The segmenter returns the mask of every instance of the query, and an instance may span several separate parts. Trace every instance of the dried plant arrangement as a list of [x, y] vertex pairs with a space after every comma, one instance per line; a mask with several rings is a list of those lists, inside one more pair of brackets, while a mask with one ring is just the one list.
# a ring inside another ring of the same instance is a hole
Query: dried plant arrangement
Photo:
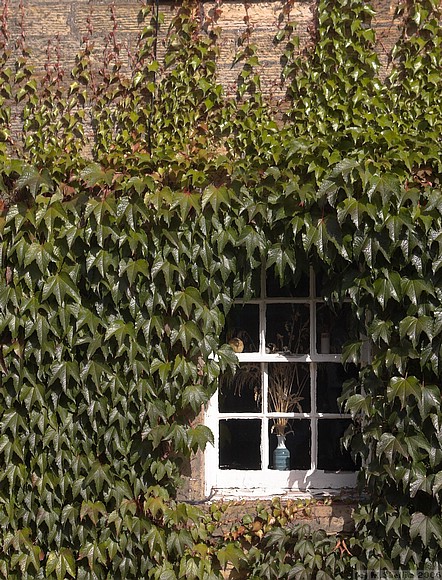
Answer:
[[[292, 413], [296, 411], [303, 412], [300, 403], [304, 398], [302, 394], [308, 382], [308, 373], [302, 374], [302, 366], [295, 364], [283, 364], [269, 364], [269, 378], [268, 395], [269, 407], [273, 412], [282, 413]], [[273, 418], [274, 423], [272, 430], [278, 435], [282, 435], [286, 434], [289, 418], [285, 417]]]
[[[309, 374], [302, 365], [294, 363], [270, 363], [269, 368], [268, 401], [270, 412], [285, 414], [297, 411], [302, 412], [301, 403], [304, 398], [304, 390], [308, 384]], [[245, 389], [253, 389], [253, 399], [258, 402], [262, 400], [261, 372], [259, 363], [246, 363], [240, 365], [234, 376], [223, 375], [221, 385], [221, 390], [231, 388], [236, 396], [241, 397]], [[273, 419], [273, 432], [278, 435], [283, 435], [286, 433], [289, 417], [279, 417]]]

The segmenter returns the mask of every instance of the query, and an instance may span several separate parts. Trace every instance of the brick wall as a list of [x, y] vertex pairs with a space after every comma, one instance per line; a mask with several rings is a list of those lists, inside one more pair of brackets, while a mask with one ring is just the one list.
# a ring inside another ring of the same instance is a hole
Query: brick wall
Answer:
[[[94, 55], [98, 66], [105, 49], [109, 33], [112, 28], [110, 0], [22, 0], [23, 10], [20, 9], [20, 0], [1, 0], [8, 11], [12, 46], [23, 30], [26, 36], [26, 44], [31, 54], [31, 61], [38, 73], [43, 74], [49, 46], [52, 61], [58, 49], [64, 70], [68, 73], [74, 67], [76, 55], [88, 30], [88, 17], [93, 29]], [[247, 16], [252, 30], [252, 42], [257, 45], [261, 61], [262, 88], [266, 95], [280, 98], [283, 94], [280, 86], [280, 53], [273, 43], [273, 39], [279, 28], [287, 17], [284, 8], [285, 3], [278, 1], [257, 1], [247, 4], [237, 1], [229, 1], [221, 3], [221, 13], [215, 24], [222, 29], [220, 44], [219, 77], [228, 93], [234, 89], [237, 71], [232, 64], [239, 39], [246, 29]], [[382, 74], [388, 71], [389, 65], [388, 55], [398, 35], [398, 23], [393, 16], [398, 0], [375, 0], [371, 3], [377, 12], [373, 22], [377, 32], [377, 49], [383, 68]], [[113, 4], [118, 27], [117, 38], [121, 45], [121, 57], [124, 62], [128, 63], [128, 55], [136, 49], [137, 36], [142, 26], [139, 18], [140, 0], [119, 0]], [[310, 42], [316, 1], [311, 0], [294, 1], [289, 17], [297, 23], [297, 33], [300, 38], [300, 51]], [[160, 2], [160, 10], [164, 15], [164, 23], [161, 27], [158, 48], [158, 55], [160, 60], [164, 50], [163, 42], [170, 22], [177, 9], [177, 4]], [[214, 15], [212, 2], [203, 2], [200, 9], [201, 21], [207, 23]]]

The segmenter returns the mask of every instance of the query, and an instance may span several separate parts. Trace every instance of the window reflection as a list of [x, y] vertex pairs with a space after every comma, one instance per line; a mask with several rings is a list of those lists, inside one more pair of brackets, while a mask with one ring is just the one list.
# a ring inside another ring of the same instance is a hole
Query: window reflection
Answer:
[[348, 451], [342, 447], [341, 439], [345, 431], [352, 421], [349, 419], [320, 419], [318, 422], [318, 468], [323, 470], [332, 471], [355, 471], [356, 467]]
[[255, 470], [261, 469], [261, 421], [258, 419], [229, 419], [219, 421], [219, 469]]

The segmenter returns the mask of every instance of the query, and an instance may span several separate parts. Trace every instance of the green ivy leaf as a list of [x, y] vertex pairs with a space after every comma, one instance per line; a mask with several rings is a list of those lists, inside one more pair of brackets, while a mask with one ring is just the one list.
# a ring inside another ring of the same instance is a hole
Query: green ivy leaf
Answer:
[[411, 539], [413, 540], [418, 536], [420, 537], [424, 546], [427, 547], [432, 539], [433, 537], [438, 544], [442, 535], [442, 525], [438, 516], [428, 516], [420, 512], [414, 512], [411, 517], [410, 534]]
[[66, 295], [70, 296], [75, 302], [81, 303], [81, 299], [77, 288], [74, 282], [66, 272], [60, 272], [54, 275], [49, 276], [43, 286], [42, 295], [42, 300], [47, 300], [52, 295], [54, 295], [59, 306], [64, 305]]
[[414, 376], [410, 376], [405, 378], [401, 377], [393, 377], [391, 378], [387, 387], [387, 398], [390, 403], [397, 397], [401, 402], [401, 407], [405, 408], [407, 400], [409, 396], [413, 396], [416, 400], [421, 401], [421, 392], [422, 388], [418, 379]]
[[99, 164], [95, 163], [89, 163], [80, 173], [80, 179], [86, 182], [89, 187], [93, 187], [98, 184], [103, 184], [109, 186], [111, 185], [114, 177], [114, 170], [110, 169], [105, 171]]
[[182, 397], [184, 405], [190, 405], [190, 406], [196, 414], [201, 410], [203, 404], [207, 403], [208, 398], [207, 394], [203, 388], [199, 385], [187, 385], [184, 390]]
[[213, 435], [211, 431], [207, 426], [203, 425], [197, 425], [196, 427], [189, 429], [188, 433], [189, 445], [191, 449], [195, 452], [200, 449], [200, 450], [204, 450], [208, 442], [214, 446], [214, 440]]
[[230, 562], [236, 570], [239, 570], [242, 561], [244, 561], [245, 557], [243, 550], [239, 547], [233, 543], [229, 543], [224, 547], [223, 547], [218, 550], [216, 555], [220, 563], [221, 567], [224, 571]]
[[57, 580], [64, 580], [67, 574], [74, 578], [76, 577], [76, 567], [74, 555], [70, 549], [63, 548], [58, 552], [51, 551], [48, 555], [46, 567], [46, 575], [49, 576], [55, 571]]

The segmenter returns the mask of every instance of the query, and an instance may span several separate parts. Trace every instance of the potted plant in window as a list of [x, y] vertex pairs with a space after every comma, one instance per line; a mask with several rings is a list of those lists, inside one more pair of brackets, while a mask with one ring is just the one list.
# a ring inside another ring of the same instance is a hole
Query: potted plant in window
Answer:
[[[300, 404], [304, 397], [302, 396], [303, 390], [308, 381], [308, 373], [303, 373], [303, 367], [297, 364], [282, 363], [269, 365], [269, 375], [268, 398], [270, 410], [276, 413], [292, 413], [296, 411], [303, 412]], [[272, 430], [276, 435], [278, 441], [277, 446], [273, 453], [273, 467], [278, 470], [286, 470], [290, 469], [290, 451], [286, 448], [285, 441], [286, 435], [288, 431], [289, 421], [289, 417], [277, 417], [273, 419], [273, 425]]]

